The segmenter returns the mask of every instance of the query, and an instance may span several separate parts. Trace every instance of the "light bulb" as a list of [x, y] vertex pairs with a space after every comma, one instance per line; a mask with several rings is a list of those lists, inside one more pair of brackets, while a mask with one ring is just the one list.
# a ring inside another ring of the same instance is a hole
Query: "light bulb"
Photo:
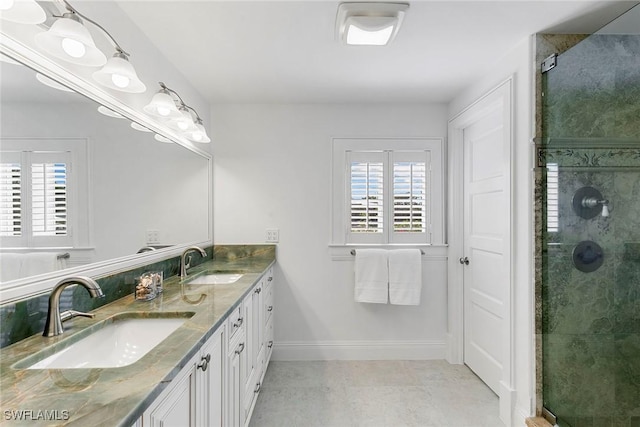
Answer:
[[68, 38], [62, 38], [61, 45], [64, 51], [70, 56], [74, 58], [82, 58], [86, 53], [86, 49], [84, 45], [80, 42], [76, 40]]
[[125, 88], [129, 86], [130, 82], [131, 81], [129, 77], [123, 75], [117, 74], [111, 74], [111, 79], [114, 85], [120, 88]]
[[0, 10], [8, 10], [12, 8], [14, 4], [14, 0], [0, 0]]
[[166, 107], [160, 106], [158, 107], [157, 108], [157, 113], [161, 116], [169, 116], [170, 114], [170, 109]]

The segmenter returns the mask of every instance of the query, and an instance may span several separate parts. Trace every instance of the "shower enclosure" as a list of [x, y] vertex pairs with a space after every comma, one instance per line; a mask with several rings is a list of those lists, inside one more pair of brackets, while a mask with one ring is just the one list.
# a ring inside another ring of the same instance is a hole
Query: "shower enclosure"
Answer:
[[542, 77], [542, 137], [536, 141], [540, 176], [537, 193], [542, 210], [538, 215], [538, 243], [541, 266], [538, 289], [541, 312], [538, 320], [541, 367], [541, 390], [543, 411], [561, 427], [640, 427], [640, 6], [636, 6], [618, 19], [559, 55], [545, 62]]

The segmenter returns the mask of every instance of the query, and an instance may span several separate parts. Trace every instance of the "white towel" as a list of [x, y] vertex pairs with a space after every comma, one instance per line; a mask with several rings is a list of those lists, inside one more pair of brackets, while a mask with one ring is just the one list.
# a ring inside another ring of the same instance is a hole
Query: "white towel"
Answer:
[[380, 249], [357, 249], [355, 257], [355, 302], [378, 303], [386, 304], [388, 301], [388, 251]]
[[421, 252], [417, 249], [402, 249], [389, 251], [389, 298], [391, 304], [404, 305], [419, 305], [420, 301], [422, 284], [421, 257]]

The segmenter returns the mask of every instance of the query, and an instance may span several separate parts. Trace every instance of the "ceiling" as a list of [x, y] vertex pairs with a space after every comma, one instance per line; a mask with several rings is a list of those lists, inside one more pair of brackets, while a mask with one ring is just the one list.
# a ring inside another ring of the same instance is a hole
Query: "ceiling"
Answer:
[[632, 6], [633, 2], [594, 1], [411, 1], [402, 27], [392, 44], [382, 47], [341, 45], [335, 38], [335, 18], [339, 1], [140, 1], [118, 0], [120, 7], [158, 47], [161, 51], [211, 103], [331, 103], [424, 102], [448, 102], [490, 68], [493, 63], [529, 35], [538, 32], [593, 32]]

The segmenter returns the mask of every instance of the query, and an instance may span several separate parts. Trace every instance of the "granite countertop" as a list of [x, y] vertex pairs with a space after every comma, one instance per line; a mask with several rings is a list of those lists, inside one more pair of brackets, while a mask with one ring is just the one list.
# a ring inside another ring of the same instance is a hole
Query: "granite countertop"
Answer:
[[[0, 416], [0, 425], [14, 425], [123, 426], [130, 427], [197, 352], [256, 283], [265, 271], [275, 262], [275, 258], [260, 257], [209, 261], [191, 269], [188, 276], [209, 270], [241, 270], [246, 272], [236, 283], [224, 285], [183, 285], [176, 275], [164, 281], [164, 292], [154, 300], [143, 302], [134, 300], [132, 295], [120, 299], [95, 310], [95, 318], [74, 318], [64, 323], [64, 335], [48, 338], [36, 335], [0, 350], [0, 392], [2, 396], [2, 410]], [[14, 368], [14, 364], [63, 340], [71, 339], [85, 329], [121, 313], [136, 313], [135, 316], [154, 317], [185, 312], [195, 313], [183, 325], [138, 361], [128, 366], [117, 368], [27, 370]], [[22, 422], [13, 419], [12, 411], [31, 411]], [[46, 420], [40, 411], [49, 411], [57, 421]]]

